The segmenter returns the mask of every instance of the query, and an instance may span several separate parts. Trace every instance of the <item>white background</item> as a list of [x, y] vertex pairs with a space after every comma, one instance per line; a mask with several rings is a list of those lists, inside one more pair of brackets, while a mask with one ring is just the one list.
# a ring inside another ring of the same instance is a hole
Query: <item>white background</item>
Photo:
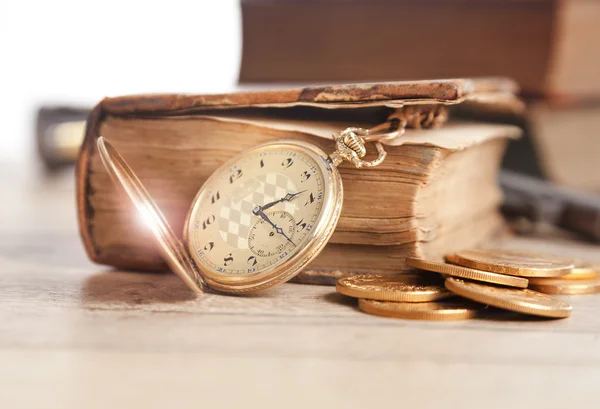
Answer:
[[224, 92], [233, 90], [236, 84], [241, 53], [241, 15], [238, 0], [170, 0], [166, 1], [138, 0], [51, 0], [0, 0], [0, 163], [22, 162], [34, 157], [34, 124], [36, 108], [41, 104], [56, 103], [92, 105], [104, 97], [128, 94], [166, 92], [186, 92], [193, 93]]

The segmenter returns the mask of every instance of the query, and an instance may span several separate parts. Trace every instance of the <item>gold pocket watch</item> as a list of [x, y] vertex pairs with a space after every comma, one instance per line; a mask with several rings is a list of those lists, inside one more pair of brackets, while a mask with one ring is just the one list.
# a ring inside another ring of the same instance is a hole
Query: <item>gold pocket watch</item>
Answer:
[[[136, 175], [110, 143], [101, 136], [97, 143], [101, 159], [114, 182], [123, 187], [157, 240], [162, 257], [172, 270], [194, 291], [201, 292], [208, 287], [223, 293], [245, 293], [262, 291], [291, 279], [318, 255], [332, 235], [340, 216], [343, 200], [342, 181], [337, 167], [344, 159], [359, 167], [378, 166], [386, 155], [380, 140], [395, 138], [404, 131], [404, 125], [396, 120], [371, 129], [349, 128], [335, 135], [336, 151], [329, 156], [312, 144], [291, 140], [281, 140], [260, 145], [241, 153], [224, 164], [209, 177], [197, 193], [186, 218], [182, 243], [173, 232], [165, 218]], [[366, 142], [374, 142], [379, 156], [371, 161], [364, 161]]]

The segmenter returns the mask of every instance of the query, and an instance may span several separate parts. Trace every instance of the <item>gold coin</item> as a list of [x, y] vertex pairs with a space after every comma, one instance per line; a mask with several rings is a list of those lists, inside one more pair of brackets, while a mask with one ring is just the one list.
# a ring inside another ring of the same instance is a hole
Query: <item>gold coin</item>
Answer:
[[564, 279], [575, 280], [584, 279], [592, 279], [598, 276], [598, 272], [600, 271], [600, 266], [594, 263], [582, 260], [575, 260], [574, 263], [575, 267], [571, 271], [570, 273], [559, 278]]
[[527, 289], [515, 289], [502, 287], [498, 287], [471, 282], [456, 278], [451, 277], [446, 279], [445, 284], [448, 289], [456, 294], [474, 301], [500, 308], [526, 314], [555, 318], [563, 318], [568, 317], [571, 313], [572, 307], [567, 303], [563, 301], [538, 292]]
[[458, 261], [456, 257], [455, 253], [452, 253], [444, 255], [444, 260], [448, 263], [454, 264], [458, 264]]
[[413, 272], [407, 272], [399, 274], [362, 274], [340, 278], [336, 284], [336, 289], [339, 293], [356, 298], [364, 298], [383, 301], [418, 302], [427, 302], [441, 299], [454, 295], [444, 287], [443, 282], [439, 277], [427, 273]]
[[395, 302], [385, 302], [373, 300], [359, 299], [358, 305], [360, 310], [370, 314], [387, 317], [420, 320], [435, 320], [439, 321], [462, 320], [473, 318], [477, 316], [478, 312], [482, 310], [484, 306], [471, 303], [466, 300], [460, 301], [448, 301], [417, 303]]
[[528, 284], [528, 280], [524, 278], [473, 269], [456, 265], [430, 261], [410, 257], [406, 258], [406, 263], [408, 266], [451, 276], [490, 283], [515, 287], [522, 288], [527, 288]]
[[530, 280], [530, 288], [543, 293], [550, 294], [576, 295], [593, 294], [600, 293], [600, 277], [597, 276], [590, 279], [566, 279], [562, 277], [558, 278], [539, 278]]
[[466, 250], [455, 253], [457, 263], [466, 267], [503, 274], [525, 277], [553, 277], [562, 276], [568, 274], [574, 266], [572, 260], [559, 258], [533, 252], [528, 252], [505, 250], [476, 249], [474, 250]]

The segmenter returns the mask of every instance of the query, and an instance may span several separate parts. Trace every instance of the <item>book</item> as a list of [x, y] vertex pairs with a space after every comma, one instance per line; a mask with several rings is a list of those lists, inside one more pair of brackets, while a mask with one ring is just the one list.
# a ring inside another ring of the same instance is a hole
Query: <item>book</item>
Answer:
[[600, 193], [600, 180], [597, 176], [600, 170], [596, 164], [600, 151], [600, 100], [596, 98], [583, 98], [572, 97], [568, 98], [533, 99], [528, 101], [526, 110], [516, 115], [504, 112], [463, 109], [460, 113], [462, 117], [480, 121], [515, 124], [524, 130], [523, 137], [510, 143], [503, 161], [503, 168], [539, 179], [544, 179], [559, 186], [592, 194]]
[[526, 120], [528, 135], [535, 149], [542, 174], [550, 180], [561, 185], [593, 193], [600, 193], [600, 180], [598, 176], [600, 168], [597, 164], [600, 153], [600, 103], [594, 100], [586, 101], [558, 101], [540, 100], [531, 103], [528, 108], [528, 114]]
[[144, 184], [176, 232], [182, 235], [187, 212], [197, 191], [212, 172], [236, 154], [263, 142], [279, 139], [296, 139], [313, 143], [329, 154], [335, 149], [332, 135], [348, 127], [370, 128], [383, 122], [391, 115], [404, 114], [410, 127], [404, 135], [386, 144], [387, 157], [379, 167], [358, 170], [348, 163], [340, 166], [344, 187], [344, 203], [340, 220], [330, 242], [305, 273], [298, 275], [298, 281], [329, 283], [342, 274], [360, 271], [398, 272], [406, 269], [403, 259], [407, 256], [439, 258], [446, 252], [474, 246], [500, 230], [504, 224], [498, 212], [501, 195], [496, 179], [502, 153], [508, 139], [519, 137], [520, 129], [512, 125], [446, 120], [456, 106], [465, 104], [478, 105], [520, 106], [511, 81], [497, 80], [453, 80], [347, 85], [218, 95], [175, 95], [123, 97], [104, 99], [91, 113], [77, 168], [77, 195], [80, 230], [88, 254], [94, 262], [130, 269], [157, 270], [165, 268], [150, 234], [123, 195], [112, 183], [98, 156], [94, 141], [103, 135], [116, 147]]
[[600, 2], [591, 0], [466, 0], [456, 1], [434, 0], [415, 1], [409, 0], [351, 0], [342, 2], [330, 0], [242, 0], [243, 50], [239, 79], [241, 83], [274, 83], [375, 81], [424, 78], [450, 78], [458, 76], [498, 75], [511, 77], [518, 82], [526, 96], [542, 96], [568, 94], [593, 95], [600, 93], [600, 48], [594, 46], [592, 39], [600, 37]]

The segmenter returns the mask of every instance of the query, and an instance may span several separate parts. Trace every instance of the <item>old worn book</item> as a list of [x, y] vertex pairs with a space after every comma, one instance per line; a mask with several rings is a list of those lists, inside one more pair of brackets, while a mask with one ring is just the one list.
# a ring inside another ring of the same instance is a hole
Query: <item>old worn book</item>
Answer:
[[452, 110], [459, 105], [483, 106], [491, 105], [517, 110], [521, 105], [514, 96], [515, 84], [506, 80], [491, 80], [446, 80], [349, 85], [218, 95], [173, 95], [124, 97], [104, 99], [91, 113], [77, 171], [79, 221], [81, 234], [90, 258], [99, 263], [132, 269], [155, 270], [165, 268], [151, 236], [121, 192], [112, 183], [96, 152], [96, 138], [103, 136], [110, 140], [140, 178], [177, 233], [182, 234], [184, 220], [197, 190], [216, 168], [237, 153], [263, 142], [280, 139], [297, 139], [313, 143], [328, 153], [334, 150], [332, 135], [348, 127], [371, 127], [386, 121], [390, 116], [407, 118], [408, 129], [404, 135], [386, 144], [388, 156], [379, 167], [358, 170], [347, 164], [340, 166], [344, 187], [344, 203], [340, 221], [330, 243], [299, 280], [323, 282], [342, 273], [361, 271], [395, 272], [404, 269], [405, 256], [441, 257], [444, 252], [474, 246], [503, 227], [497, 211], [502, 196], [496, 182], [497, 170], [507, 139], [517, 137], [521, 130], [510, 125], [452, 120]]
[[600, 92], [600, 48], [595, 45], [593, 39], [600, 38], [600, 2], [593, 0], [464, 0], [458, 1], [436, 0], [350, 0], [341, 2], [333, 0], [242, 0], [243, 33], [243, 52], [240, 75], [241, 83], [272, 82], [297, 82], [374, 81], [423, 78], [448, 78], [467, 75], [502, 75], [514, 78], [527, 95], [545, 95], [566, 94], [593, 95]]

